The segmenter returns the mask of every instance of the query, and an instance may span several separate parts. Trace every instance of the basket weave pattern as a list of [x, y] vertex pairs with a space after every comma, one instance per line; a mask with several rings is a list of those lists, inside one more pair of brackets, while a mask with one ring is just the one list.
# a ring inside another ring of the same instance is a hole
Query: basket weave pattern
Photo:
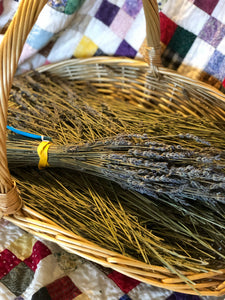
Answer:
[[[55, 242], [68, 251], [78, 255], [141, 281], [157, 286], [184, 293], [217, 296], [225, 294], [225, 269], [205, 273], [183, 272], [186, 277], [194, 282], [194, 286], [186, 284], [182, 279], [172, 273], [164, 267], [149, 265], [102, 248], [90, 242], [83, 238], [61, 228], [51, 221], [22, 204], [19, 193], [11, 179], [7, 164], [6, 145], [7, 101], [13, 78], [22, 48], [28, 34], [43, 7], [47, 0], [23, 0], [20, 5], [19, 9], [8, 30], [0, 49], [1, 76], [0, 93], [1, 97], [0, 114], [0, 207], [3, 217], [29, 232], [44, 239]], [[88, 81], [96, 87], [99, 93], [103, 93], [111, 97], [118, 95], [125, 100], [143, 105], [152, 109], [168, 112], [176, 112], [186, 115], [192, 115], [196, 117], [209, 116], [214, 120], [225, 120], [225, 96], [215, 89], [202, 83], [184, 77], [174, 72], [161, 67], [160, 58], [160, 38], [158, 11], [156, 1], [150, 0], [143, 0], [146, 17], [148, 48], [150, 67], [147, 63], [123, 58], [94, 58], [79, 60], [71, 60], [40, 68], [39, 72], [48, 71], [71, 80], [77, 80], [81, 84]]]

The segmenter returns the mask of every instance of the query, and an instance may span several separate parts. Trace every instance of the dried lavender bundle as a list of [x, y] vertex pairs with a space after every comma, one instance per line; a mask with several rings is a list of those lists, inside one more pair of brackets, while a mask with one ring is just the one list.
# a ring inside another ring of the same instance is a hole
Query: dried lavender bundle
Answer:
[[[190, 200], [201, 201], [217, 201], [225, 203], [225, 152], [216, 150], [206, 141], [190, 134], [182, 135], [181, 134], [176, 137], [177, 141], [175, 145], [167, 138], [167, 143], [163, 142], [164, 137], [152, 139], [146, 135], [134, 134], [121, 135], [95, 142], [88, 143], [79, 146], [75, 145], [69, 146], [51, 146], [49, 150], [49, 157], [48, 162], [51, 167], [59, 167], [77, 170], [107, 179], [116, 182], [126, 189], [138, 192], [149, 196], [156, 197], [156, 195], [164, 194], [183, 204]], [[10, 150], [10, 144], [7, 145], [8, 149], [8, 158], [10, 168], [17, 167], [22, 164], [26, 166], [28, 163], [33, 166], [37, 165], [38, 157], [36, 153], [37, 146], [35, 144], [32, 151], [32, 142], [29, 148], [29, 142], [27, 142], [25, 148], [22, 144], [19, 148], [15, 142]], [[191, 146], [193, 140], [199, 144], [199, 150], [196, 146], [193, 150]], [[179, 145], [179, 139], [186, 142], [186, 147]], [[17, 147], [16, 151], [17, 155], [15, 155], [15, 147]], [[200, 148], [201, 144], [205, 148]]]
[[[56, 144], [87, 144], [79, 147], [71, 146], [66, 149], [58, 147], [50, 147], [49, 160], [51, 166], [58, 166], [76, 169], [101, 176], [118, 182], [126, 188], [150, 195], [154, 193], [165, 193], [181, 201], [185, 199], [198, 199], [224, 201], [224, 175], [223, 171], [225, 142], [223, 136], [224, 123], [214, 123], [208, 119], [202, 120], [169, 114], [162, 114], [134, 106], [117, 99], [108, 99], [106, 95], [96, 95], [92, 87], [75, 85], [71, 82], [34, 73], [30, 76], [23, 77], [16, 80], [10, 98], [9, 121], [10, 125], [33, 132], [41, 131], [41, 134], [51, 136]], [[26, 162], [32, 165], [38, 163], [38, 158], [34, 154], [34, 158], [26, 156]], [[23, 158], [17, 152], [18, 163], [23, 164]], [[122, 142], [128, 145], [122, 148]], [[113, 144], [119, 144], [117, 149]]]

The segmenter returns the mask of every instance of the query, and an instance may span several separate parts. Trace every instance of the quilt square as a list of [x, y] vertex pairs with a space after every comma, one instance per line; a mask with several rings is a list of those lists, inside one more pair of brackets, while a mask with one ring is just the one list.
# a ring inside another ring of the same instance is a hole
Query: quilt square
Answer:
[[125, 40], [123, 40], [116, 52], [115, 55], [116, 56], [124, 56], [132, 58], [134, 58], [137, 52], [136, 50], [132, 48], [132, 46], [128, 44]]
[[141, 9], [143, 5], [142, 4], [142, 0], [135, 0], [137, 1], [130, 0], [126, 0], [123, 6], [123, 10], [132, 17], [136, 17], [136, 16], [139, 12]]
[[48, 249], [49, 248], [42, 243], [43, 242], [37, 241], [34, 246], [33, 249], [32, 255], [28, 258], [24, 260], [24, 262], [31, 270], [35, 271], [39, 262], [44, 258], [51, 254], [51, 251]]
[[195, 0], [194, 3], [195, 5], [209, 14], [211, 14], [219, 1], [220, 0]]
[[7, 274], [21, 262], [21, 260], [16, 257], [12, 252], [7, 249], [6, 249], [0, 253], [0, 279], [7, 275]]
[[225, 36], [225, 25], [220, 22], [220, 21], [213, 17], [210, 17], [210, 18], [203, 28], [199, 35], [199, 37], [211, 45], [216, 48]]
[[38, 50], [45, 46], [53, 36], [54, 34], [43, 29], [37, 25], [34, 25], [26, 41], [27, 44], [33, 48]]
[[131, 26], [133, 21], [133, 18], [129, 16], [126, 12], [121, 9], [116, 16], [110, 27], [113, 31], [115, 33], [120, 37], [123, 39]]
[[160, 26], [161, 36], [160, 38], [162, 42], [166, 45], [168, 45], [173, 35], [176, 30], [177, 26], [178, 25], [174, 22], [163, 13], [161, 11], [159, 15], [160, 17]]
[[71, 279], [67, 276], [61, 278], [46, 286], [46, 287], [51, 298], [51, 300], [72, 300], [76, 297], [82, 293], [74, 284]]
[[30, 284], [33, 278], [34, 274], [34, 272], [23, 262], [21, 262], [15, 267], [5, 276], [0, 280], [2, 284], [4, 284], [11, 292], [17, 296], [21, 295], [27, 288]]
[[14, 241], [8, 246], [8, 250], [9, 250], [16, 255], [19, 259], [24, 260], [29, 257], [32, 253], [32, 250], [33, 246], [37, 240], [30, 234], [26, 233], [22, 235], [19, 238]]
[[85, 36], [83, 36], [80, 42], [76, 48], [74, 54], [74, 56], [78, 58], [83, 57], [89, 57], [93, 56], [96, 52], [98, 48], [98, 47], [92, 40]]
[[220, 80], [223, 81], [223, 80], [225, 76], [225, 58], [223, 54], [216, 50], [215, 51], [208, 63], [205, 69], [206, 72], [214, 76]]
[[186, 54], [187, 54], [197, 36], [192, 33], [179, 26], [178, 26], [175, 32], [168, 45], [168, 48], [175, 52], [177, 52], [180, 57], [184, 58]]
[[104, 23], [105, 25], [110, 26], [112, 22], [117, 14], [119, 10], [119, 7], [113, 4], [106, 0], [103, 0], [101, 5], [95, 16], [98, 19]]
[[116, 284], [123, 292], [127, 294], [130, 291], [137, 286], [140, 282], [134, 279], [122, 274], [117, 272], [118, 271], [114, 271], [108, 275], [109, 278], [113, 280]]
[[72, 14], [76, 11], [77, 11], [80, 6], [81, 6], [84, 1], [85, 0], [67, 0], [67, 3], [65, 7], [65, 14], [71, 15]]

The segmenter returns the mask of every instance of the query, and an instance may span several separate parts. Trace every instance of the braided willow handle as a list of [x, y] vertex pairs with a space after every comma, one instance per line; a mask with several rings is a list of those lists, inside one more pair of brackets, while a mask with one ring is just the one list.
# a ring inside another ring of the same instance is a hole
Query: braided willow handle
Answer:
[[47, 0], [22, 0], [18, 9], [8, 29], [0, 46], [0, 212], [5, 215], [13, 213], [21, 208], [21, 201], [15, 185], [12, 181], [8, 168], [6, 144], [6, 129], [7, 121], [8, 99], [12, 83], [13, 77], [14, 76], [22, 49], [27, 37], [39, 14], [44, 6], [47, 2]]
[[150, 62], [150, 66], [153, 67], [157, 67], [161, 66], [161, 57], [160, 36], [160, 25], [158, 9], [158, 5], [156, 0], [142, 0], [143, 4], [146, 21], [146, 33], [148, 48], [147, 48], [149, 56]]

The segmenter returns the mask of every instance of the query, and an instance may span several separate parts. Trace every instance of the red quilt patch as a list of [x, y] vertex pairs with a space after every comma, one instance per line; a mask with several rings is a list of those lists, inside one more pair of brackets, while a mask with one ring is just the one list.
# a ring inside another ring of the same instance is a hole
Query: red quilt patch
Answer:
[[176, 30], [177, 26], [177, 24], [175, 23], [164, 14], [161, 11], [159, 15], [160, 17], [160, 24], [161, 38], [160, 38], [162, 42], [166, 45], [168, 45], [170, 41]]
[[137, 280], [131, 278], [125, 275], [121, 274], [116, 271], [114, 271], [108, 275], [109, 278], [113, 280], [122, 291], [127, 294], [130, 291], [137, 286], [140, 282]]
[[35, 271], [39, 262], [44, 258], [51, 254], [51, 252], [48, 248], [48, 247], [44, 245], [44, 244], [39, 241], [38, 241], [34, 244], [33, 248], [32, 255], [23, 262], [34, 271]]
[[6, 249], [0, 253], [0, 279], [4, 277], [6, 275], [15, 267], [22, 261], [16, 257], [12, 252], [7, 249]]
[[51, 300], [71, 300], [73, 299], [82, 293], [74, 284], [71, 279], [67, 276], [65, 276], [55, 281], [47, 286], [46, 287], [51, 298]]

